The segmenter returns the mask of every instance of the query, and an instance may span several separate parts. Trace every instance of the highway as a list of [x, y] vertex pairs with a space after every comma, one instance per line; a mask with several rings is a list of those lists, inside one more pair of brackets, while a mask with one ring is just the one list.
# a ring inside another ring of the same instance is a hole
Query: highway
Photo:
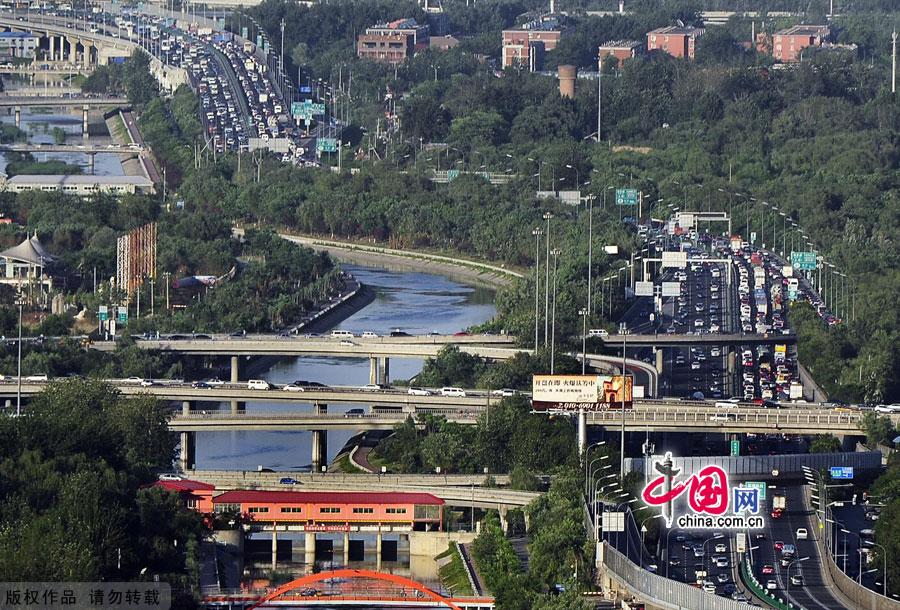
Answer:
[[0, 97], [0, 107], [11, 107], [15, 106], [26, 107], [81, 107], [85, 106], [94, 107], [125, 106], [131, 105], [127, 98], [114, 96], [101, 96], [93, 97], [87, 96], [59, 97], [58, 94], [43, 96], [12, 96]]
[[120, 154], [124, 153], [129, 154], [139, 154], [144, 150], [143, 146], [136, 144], [125, 145], [107, 144], [64, 145], [37, 143], [31, 144], [0, 144], [0, 151], [7, 151], [29, 153], [77, 153], [88, 154], [109, 153]]
[[[706, 333], [700, 334], [692, 333], [652, 334], [628, 335], [627, 342], [629, 347], [650, 346], [677, 346], [681, 347], [691, 345], [722, 346], [770, 344], [783, 343], [789, 344], [796, 343], [797, 337], [794, 333], [779, 334], [775, 333], [761, 334], [748, 333], [741, 334]], [[603, 343], [613, 347], [622, 345], [623, 339], [621, 335], [613, 334], [603, 339]]]

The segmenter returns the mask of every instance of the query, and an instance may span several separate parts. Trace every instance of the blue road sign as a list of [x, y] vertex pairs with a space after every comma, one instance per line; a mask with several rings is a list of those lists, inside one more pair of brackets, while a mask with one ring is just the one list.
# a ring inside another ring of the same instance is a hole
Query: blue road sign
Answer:
[[854, 471], [853, 467], [830, 467], [830, 474], [832, 479], [850, 480], [854, 478]]

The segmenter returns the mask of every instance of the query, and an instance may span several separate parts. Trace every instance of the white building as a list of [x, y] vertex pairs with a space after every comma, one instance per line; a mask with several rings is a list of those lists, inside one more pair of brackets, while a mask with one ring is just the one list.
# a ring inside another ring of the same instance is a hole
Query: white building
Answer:
[[52, 192], [57, 191], [80, 196], [88, 196], [97, 193], [128, 194], [153, 192], [153, 182], [144, 176], [108, 176], [86, 175], [17, 175], [6, 180], [6, 190], [15, 193], [30, 191]]

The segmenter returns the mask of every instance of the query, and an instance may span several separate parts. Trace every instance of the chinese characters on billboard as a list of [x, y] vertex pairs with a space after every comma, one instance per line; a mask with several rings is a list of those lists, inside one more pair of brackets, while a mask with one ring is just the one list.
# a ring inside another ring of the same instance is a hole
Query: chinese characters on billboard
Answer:
[[[675, 467], [670, 452], [663, 459], [655, 461], [652, 468], [660, 475], [650, 480], [642, 493], [642, 499], [648, 506], [660, 506], [668, 528], [674, 523], [678, 529], [761, 529], [764, 525], [764, 519], [760, 514], [760, 489], [729, 484], [727, 473], [717, 465], [705, 466], [695, 473], [688, 474]], [[676, 501], [683, 496], [682, 502], [676, 507]], [[676, 514], [677, 509], [683, 509], [681, 514]]]
[[532, 402], [534, 411], [576, 411], [580, 410], [595, 411], [622, 408], [624, 393], [624, 405], [626, 409], [631, 408], [633, 403], [633, 377], [612, 376], [594, 375], [536, 375], [533, 377]]

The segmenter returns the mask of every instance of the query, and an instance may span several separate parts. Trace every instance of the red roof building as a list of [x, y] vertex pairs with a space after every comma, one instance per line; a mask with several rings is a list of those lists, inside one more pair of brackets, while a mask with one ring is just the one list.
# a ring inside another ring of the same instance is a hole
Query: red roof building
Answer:
[[203, 482], [184, 479], [179, 480], [160, 480], [153, 484], [153, 487], [158, 487], [178, 494], [186, 507], [202, 513], [212, 513], [214, 508], [212, 496], [215, 490], [214, 486]]
[[614, 56], [620, 63], [624, 61], [635, 57], [643, 53], [644, 49], [644, 45], [640, 42], [631, 40], [619, 40], [615, 41], [610, 41], [600, 45], [598, 54], [601, 64], [605, 58], [609, 56]]
[[224, 492], [212, 499], [214, 512], [237, 511], [256, 522], [303, 523], [306, 531], [346, 531], [353, 525], [393, 524], [398, 525], [408, 525], [415, 530], [433, 529], [441, 526], [444, 501], [434, 495], [423, 493], [389, 492], [330, 492], [236, 490]]
[[689, 26], [670, 26], [657, 29], [647, 33], [647, 51], [660, 50], [676, 57], [693, 59], [695, 55], [696, 39], [704, 33], [705, 29]]
[[775, 33], [773, 40], [773, 56], [776, 61], [787, 63], [800, 61], [803, 49], [812, 46], [821, 46], [830, 34], [830, 29], [824, 25], [798, 25]]

